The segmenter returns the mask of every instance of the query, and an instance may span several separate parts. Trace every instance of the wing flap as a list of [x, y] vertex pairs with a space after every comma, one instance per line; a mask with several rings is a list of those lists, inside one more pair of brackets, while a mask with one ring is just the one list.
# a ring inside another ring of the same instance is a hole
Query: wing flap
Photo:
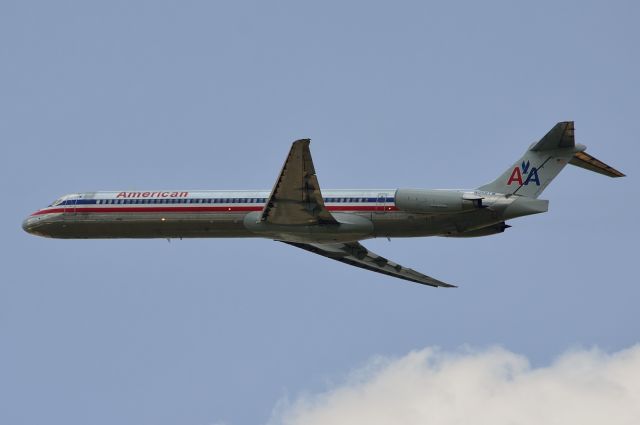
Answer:
[[402, 279], [434, 287], [455, 287], [455, 285], [448, 284], [409, 268], [404, 267], [372, 252], [359, 243], [308, 244], [282, 241], [288, 244], [356, 267]]

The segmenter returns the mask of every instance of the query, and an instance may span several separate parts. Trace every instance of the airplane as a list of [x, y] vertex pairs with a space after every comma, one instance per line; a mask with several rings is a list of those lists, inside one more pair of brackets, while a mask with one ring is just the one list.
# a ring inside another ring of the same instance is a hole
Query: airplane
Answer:
[[108, 191], [75, 193], [62, 196], [50, 205], [31, 214], [22, 224], [25, 232], [44, 237], [77, 239], [96, 238], [202, 238], [257, 237], [276, 240], [347, 264], [401, 279], [435, 287], [451, 287], [455, 286], [398, 264], [368, 250], [359, 241], [379, 237], [388, 238], [438, 236], [464, 238], [500, 234], [510, 227], [505, 221], [519, 217], [547, 212], [548, 201], [537, 198], [568, 163], [610, 177], [624, 177], [622, 173], [585, 152], [586, 146], [574, 142], [574, 121], [558, 122], [542, 139], [530, 145], [524, 155], [492, 182], [471, 190], [427, 189], [321, 190], [309, 150], [310, 138], [294, 141], [272, 191], [180, 190]]

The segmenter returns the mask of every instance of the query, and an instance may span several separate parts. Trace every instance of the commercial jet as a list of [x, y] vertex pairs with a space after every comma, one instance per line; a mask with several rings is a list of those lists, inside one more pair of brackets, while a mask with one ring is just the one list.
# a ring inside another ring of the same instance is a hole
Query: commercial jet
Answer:
[[622, 173], [586, 153], [586, 147], [574, 142], [574, 122], [559, 122], [539, 141], [531, 145], [521, 158], [490, 183], [468, 190], [426, 189], [320, 190], [309, 147], [310, 139], [302, 139], [294, 142], [271, 191], [183, 190], [108, 191], [75, 193], [63, 196], [47, 207], [36, 211], [23, 222], [24, 230], [35, 235], [56, 238], [199, 238], [256, 237], [272, 239], [354, 266], [402, 279], [436, 287], [450, 287], [454, 286], [398, 264], [368, 250], [359, 241], [379, 237], [389, 238], [437, 236], [454, 237], [477, 237], [503, 233], [509, 226], [507, 220], [548, 211], [548, 200], [537, 199], [557, 174], [569, 164], [612, 177], [624, 177]]

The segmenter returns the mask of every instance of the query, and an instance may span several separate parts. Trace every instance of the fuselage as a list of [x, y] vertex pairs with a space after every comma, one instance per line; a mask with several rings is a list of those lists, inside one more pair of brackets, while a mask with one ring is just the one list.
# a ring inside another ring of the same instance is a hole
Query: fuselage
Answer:
[[[469, 190], [422, 190], [430, 196], [415, 208], [410, 205], [416, 190], [400, 189], [376, 189], [372, 190], [323, 190], [323, 199], [326, 207], [340, 224], [336, 226], [310, 226], [284, 226], [265, 228], [258, 227], [256, 218], [263, 209], [270, 195], [270, 191], [209, 191], [191, 190], [141, 191], [112, 191], [77, 193], [63, 196], [48, 206], [35, 212], [23, 222], [23, 228], [30, 233], [53, 238], [173, 238], [218, 237], [263, 237], [282, 240], [323, 242], [360, 240], [377, 237], [452, 236], [476, 236], [473, 232], [499, 223], [508, 218], [544, 211], [518, 208], [513, 208], [514, 200], [499, 194]], [[482, 204], [468, 203], [469, 208], [461, 208], [438, 199], [482, 199]]]

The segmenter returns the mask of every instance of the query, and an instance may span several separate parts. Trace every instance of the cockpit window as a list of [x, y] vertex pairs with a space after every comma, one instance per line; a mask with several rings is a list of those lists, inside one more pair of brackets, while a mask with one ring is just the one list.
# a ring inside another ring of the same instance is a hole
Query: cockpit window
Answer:
[[48, 206], [51, 207], [52, 207], [60, 205], [64, 201], [61, 197], [60, 199], [58, 199], [53, 202]]

